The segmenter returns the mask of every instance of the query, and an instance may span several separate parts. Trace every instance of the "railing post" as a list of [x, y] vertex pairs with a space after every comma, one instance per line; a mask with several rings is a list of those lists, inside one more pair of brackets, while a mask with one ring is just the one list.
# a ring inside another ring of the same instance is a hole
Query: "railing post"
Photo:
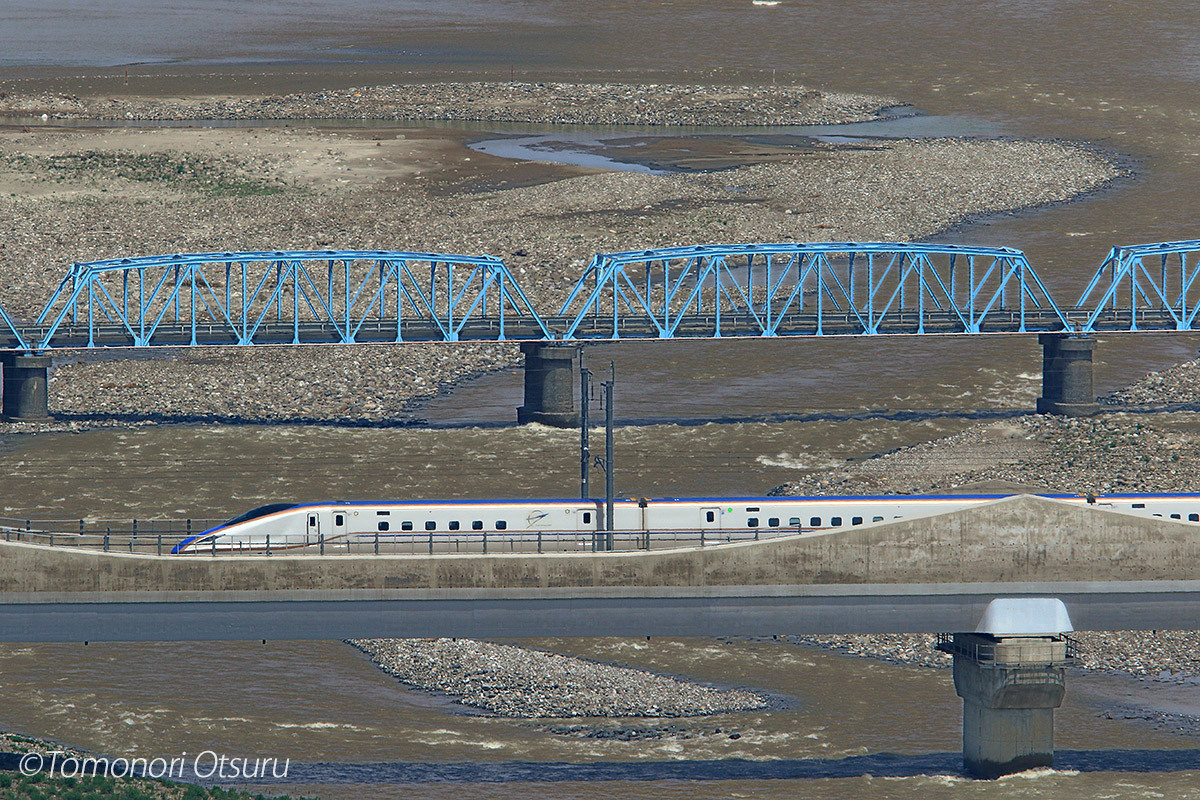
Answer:
[[542, 532], [539, 530], [537, 534], [537, 551], [540, 555], [543, 551]]
[[434, 538], [433, 531], [431, 530], [428, 537], [428, 551], [431, 556], [433, 554], [434, 544]]
[[157, 555], [160, 556], [162, 555], [162, 536], [160, 532], [157, 537]]
[[374, 535], [374, 554], [379, 556], [379, 536], [377, 531]]
[[319, 552], [322, 557], [325, 553], [325, 542], [323, 533], [319, 532], [318, 536], [319, 542]]
[[483, 553], [486, 554], [488, 551], [488, 544], [487, 531], [483, 531], [482, 542]]
[[103, 548], [104, 552], [109, 552], [110, 548], [110, 534], [109, 529], [106, 528], [103, 543]]
[[270, 548], [271, 541], [269, 533], [266, 537], [266, 555], [270, 557], [271, 551], [271, 546]]

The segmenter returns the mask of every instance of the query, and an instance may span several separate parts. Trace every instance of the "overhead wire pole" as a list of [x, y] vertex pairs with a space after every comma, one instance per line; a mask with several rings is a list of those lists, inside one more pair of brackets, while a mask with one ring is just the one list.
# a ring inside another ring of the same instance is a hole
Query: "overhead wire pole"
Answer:
[[613, 398], [615, 379], [615, 364], [610, 361], [610, 380], [604, 383], [605, 395], [606, 453], [605, 460], [606, 482], [606, 526], [605, 549], [610, 551], [614, 549], [614, 496], [613, 423], [614, 419]]
[[583, 347], [579, 346], [580, 380], [580, 497], [584, 500], [588, 500], [590, 495], [589, 476], [590, 457], [589, 434], [589, 388], [590, 372], [585, 368]]

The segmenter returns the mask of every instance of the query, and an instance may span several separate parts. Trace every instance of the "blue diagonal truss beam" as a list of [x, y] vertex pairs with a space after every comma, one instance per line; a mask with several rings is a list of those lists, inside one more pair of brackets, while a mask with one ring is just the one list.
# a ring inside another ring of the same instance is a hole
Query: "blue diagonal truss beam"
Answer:
[[[386, 342], [532, 339], [545, 340], [554, 338], [502, 260], [489, 256], [468, 256], [422, 252], [330, 250], [197, 253], [110, 260], [73, 264], [35, 321], [36, 337], [23, 336], [21, 348], [42, 350], [66, 346], [168, 346]], [[20, 337], [18, 327], [9, 321], [8, 326]]]
[[1200, 239], [1114, 247], [1092, 277], [1075, 306], [1076, 312], [1086, 314], [1086, 320], [1081, 326], [1081, 332], [1159, 330], [1195, 331], [1200, 300]]
[[565, 323], [562, 339], [759, 336], [846, 335], [1070, 331], [1074, 329], [1022, 252], [1013, 249], [927, 244], [839, 242], [713, 245], [601, 254], [594, 257], [557, 313]]

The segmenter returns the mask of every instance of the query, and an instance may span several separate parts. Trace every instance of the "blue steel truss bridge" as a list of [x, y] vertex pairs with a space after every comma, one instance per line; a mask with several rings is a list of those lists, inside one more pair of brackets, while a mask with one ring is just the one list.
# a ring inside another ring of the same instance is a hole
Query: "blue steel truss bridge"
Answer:
[[1057, 300], [1019, 249], [928, 244], [847, 242], [709, 245], [597, 254], [553, 313], [534, 304], [502, 260], [491, 256], [398, 251], [280, 251], [189, 253], [72, 264], [35, 317], [18, 320], [0, 308], [0, 350], [16, 353], [43, 354], [64, 348], [130, 348], [483, 341], [516, 341], [556, 345], [595, 340], [840, 336], [1046, 334], [1080, 340], [1095, 332], [1192, 331], [1200, 311], [1200, 240], [1112, 248], [1072, 305]]

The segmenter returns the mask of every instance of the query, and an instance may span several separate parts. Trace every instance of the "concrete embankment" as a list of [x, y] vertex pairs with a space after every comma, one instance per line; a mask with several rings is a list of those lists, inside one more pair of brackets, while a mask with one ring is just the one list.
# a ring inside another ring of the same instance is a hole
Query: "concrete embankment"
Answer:
[[706, 587], [891, 584], [945, 584], [1023, 582], [1183, 581], [1200, 579], [1200, 542], [1194, 525], [1140, 517], [1057, 500], [1019, 496], [945, 514], [828, 533], [682, 550], [573, 555], [553, 554], [469, 555], [182, 557], [139, 556], [10, 543], [0, 544], [0, 593], [9, 597], [23, 593], [252, 592], [375, 590], [518, 589]]

